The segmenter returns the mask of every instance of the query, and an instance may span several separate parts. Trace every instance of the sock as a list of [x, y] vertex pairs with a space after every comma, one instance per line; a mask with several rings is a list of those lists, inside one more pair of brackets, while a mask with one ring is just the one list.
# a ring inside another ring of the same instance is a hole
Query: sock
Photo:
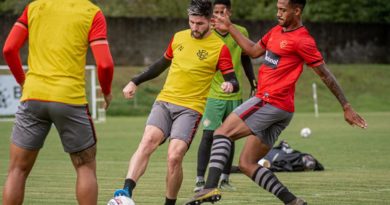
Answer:
[[201, 176], [204, 177], [210, 157], [211, 146], [213, 141], [213, 130], [205, 130], [204, 129], [203, 134], [201, 141], [199, 145], [198, 151], [197, 166], [197, 176]]
[[196, 178], [196, 182], [200, 181], [204, 181], [205, 180], [203, 176], [197, 176]]
[[210, 188], [216, 188], [218, 185], [219, 179], [223, 169], [228, 160], [230, 153], [231, 146], [231, 142], [230, 139], [225, 136], [221, 135], [215, 135], [214, 138], [212, 147], [211, 151], [211, 155], [210, 159], [208, 177], [205, 185], [205, 189]]
[[176, 200], [178, 199], [170, 199], [166, 197], [165, 205], [175, 205], [176, 204]]
[[222, 173], [221, 177], [220, 178], [221, 181], [224, 180], [228, 181], [229, 179], [229, 175], [227, 174]]
[[129, 178], [128, 178], [126, 179], [125, 180], [124, 187], [123, 189], [128, 191], [130, 198], [132, 197], [132, 192], [133, 190], [136, 186], [136, 182], [133, 180]]
[[257, 184], [273, 194], [286, 204], [296, 199], [296, 196], [291, 193], [278, 179], [274, 174], [274, 173], [266, 168], [260, 166], [255, 172], [252, 177], [252, 180]]
[[229, 158], [224, 168], [222, 173], [228, 175], [230, 175], [231, 171], [231, 169], [234, 157], [235, 147], [235, 142], [232, 142], [231, 146], [231, 150], [230, 153]]

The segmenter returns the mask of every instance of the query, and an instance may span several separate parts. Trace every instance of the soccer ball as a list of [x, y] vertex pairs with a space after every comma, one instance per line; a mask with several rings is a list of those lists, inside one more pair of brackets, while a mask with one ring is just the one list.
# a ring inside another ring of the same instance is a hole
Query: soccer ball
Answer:
[[310, 128], [306, 128], [308, 127], [301, 129], [300, 134], [302, 137], [306, 138], [310, 136], [311, 132]]
[[135, 205], [134, 201], [130, 198], [125, 196], [117, 196], [108, 201], [107, 205]]

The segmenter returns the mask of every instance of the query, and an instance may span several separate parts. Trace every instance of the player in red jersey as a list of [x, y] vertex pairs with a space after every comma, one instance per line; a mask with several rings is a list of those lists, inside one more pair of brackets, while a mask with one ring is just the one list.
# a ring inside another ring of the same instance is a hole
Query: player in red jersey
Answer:
[[273, 194], [285, 204], [290, 205], [303, 205], [307, 204], [304, 200], [297, 197], [286, 188], [271, 171], [264, 167], [260, 166], [257, 162], [267, 154], [284, 128], [289, 124], [294, 112], [294, 101], [295, 85], [302, 71], [304, 63], [313, 68], [340, 103], [344, 111], [344, 118], [349, 124], [364, 128], [368, 127], [366, 121], [355, 112], [349, 103], [334, 76], [327, 68], [314, 40], [302, 23], [301, 17], [306, 1], [302, 0], [277, 0], [277, 16], [279, 25], [273, 28], [257, 43], [253, 42], [241, 34], [230, 21], [228, 15], [218, 18], [216, 28], [228, 31], [247, 54], [254, 58], [264, 55], [265, 59], [259, 70], [258, 81], [258, 91], [255, 97], [249, 99], [234, 111], [214, 133], [214, 139], [209, 167], [209, 174], [204, 189], [193, 197], [186, 205], [199, 204], [203, 202], [212, 202], [220, 200], [220, 193], [217, 187], [219, 178], [229, 156], [232, 141], [248, 136], [240, 157], [239, 166], [243, 173], [249, 177], [257, 184]]

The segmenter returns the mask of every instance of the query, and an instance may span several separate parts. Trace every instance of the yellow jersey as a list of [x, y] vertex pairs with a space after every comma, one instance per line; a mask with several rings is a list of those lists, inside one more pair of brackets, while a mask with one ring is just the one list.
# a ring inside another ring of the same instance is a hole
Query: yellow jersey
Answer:
[[210, 89], [211, 82], [216, 72], [220, 69], [223, 74], [234, 72], [233, 68], [232, 59], [229, 50], [221, 39], [213, 32], [208, 36], [202, 39], [196, 39], [191, 36], [191, 30], [189, 29], [175, 34], [165, 53], [165, 57], [172, 60], [172, 61], [166, 81], [162, 90], [156, 99], [192, 109], [202, 114], [203, 113], [207, 96]]

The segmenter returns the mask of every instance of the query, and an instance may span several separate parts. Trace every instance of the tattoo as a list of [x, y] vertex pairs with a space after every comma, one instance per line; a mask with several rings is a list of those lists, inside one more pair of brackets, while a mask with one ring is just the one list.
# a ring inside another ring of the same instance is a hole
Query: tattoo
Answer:
[[82, 151], [74, 153], [71, 153], [70, 156], [74, 166], [77, 167], [95, 161], [96, 153], [96, 145], [94, 145]]
[[348, 102], [343, 92], [334, 75], [326, 68], [325, 64], [323, 64], [313, 69], [319, 75], [321, 79], [335, 96], [338, 100], [340, 102], [341, 106], [343, 106], [348, 103]]

